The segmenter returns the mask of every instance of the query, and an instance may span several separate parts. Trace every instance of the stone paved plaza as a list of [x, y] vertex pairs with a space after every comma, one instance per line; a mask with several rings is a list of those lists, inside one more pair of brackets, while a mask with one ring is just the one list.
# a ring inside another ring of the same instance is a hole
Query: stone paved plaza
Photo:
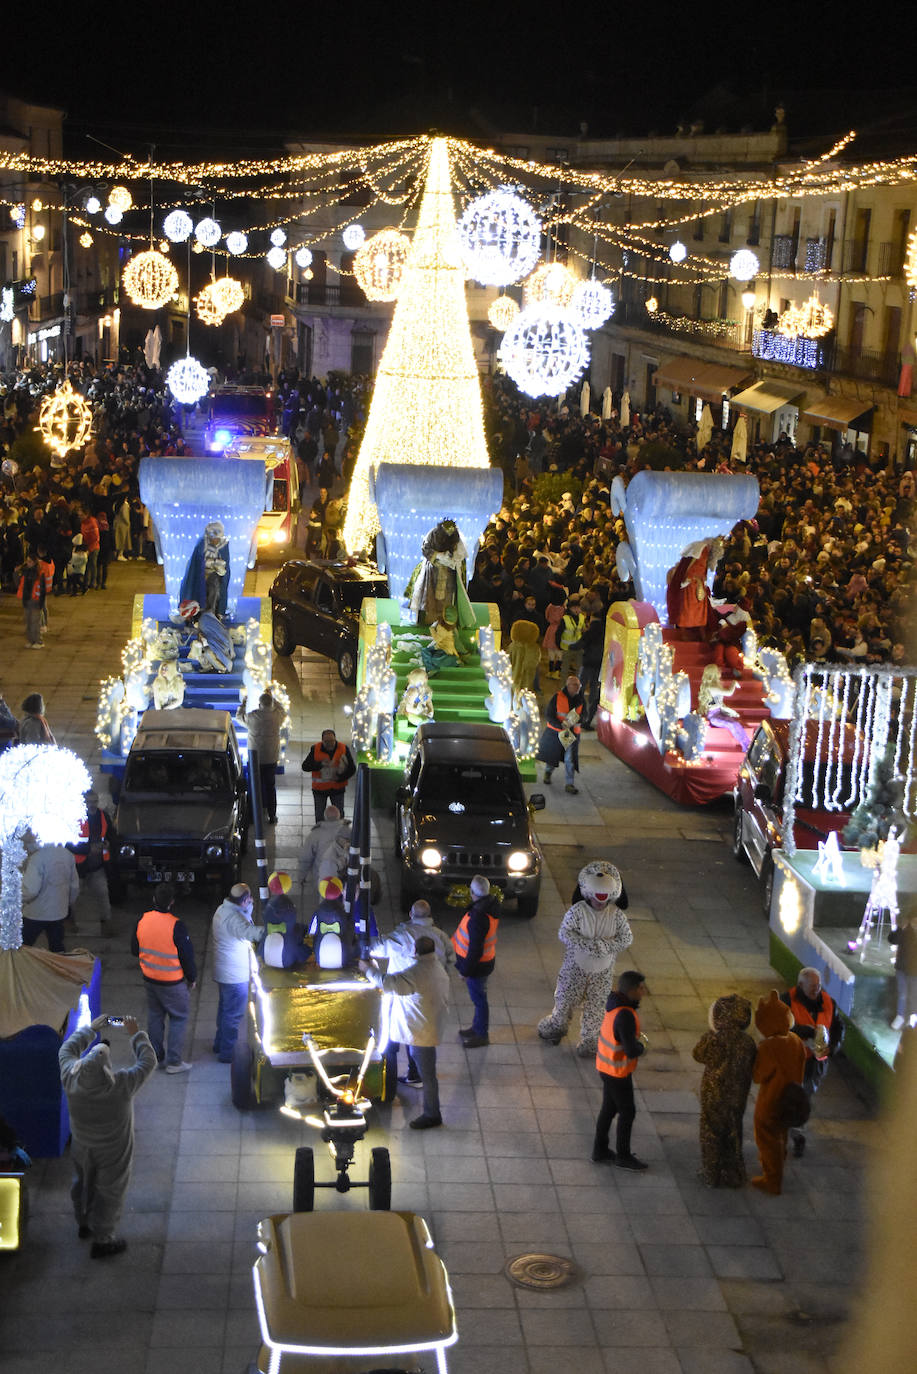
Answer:
[[[730, 855], [728, 809], [681, 810], [619, 764], [590, 736], [584, 744], [580, 796], [552, 787], [536, 823], [548, 866], [537, 919], [501, 921], [496, 972], [490, 981], [491, 1046], [466, 1053], [455, 1034], [468, 1017], [467, 993], [455, 977], [450, 1031], [438, 1055], [444, 1128], [420, 1134], [407, 1130], [420, 1094], [402, 1087], [392, 1106], [374, 1110], [365, 1148], [385, 1142], [393, 1156], [393, 1206], [423, 1212], [452, 1278], [461, 1337], [448, 1362], [454, 1374], [599, 1374], [624, 1369], [660, 1374], [838, 1374], [844, 1326], [861, 1270], [866, 1161], [884, 1144], [884, 1131], [859, 1077], [842, 1061], [834, 1065], [817, 1100], [807, 1157], [789, 1163], [783, 1197], [708, 1190], [697, 1181], [699, 1068], [690, 1057], [714, 996], [734, 990], [753, 998], [777, 983], [767, 961], [767, 932], [755, 881]], [[137, 1151], [123, 1231], [130, 1248], [120, 1259], [96, 1263], [78, 1240], [69, 1201], [70, 1160], [38, 1161], [30, 1176], [31, 1217], [25, 1249], [0, 1263], [0, 1369], [13, 1374], [244, 1374], [259, 1344], [250, 1275], [257, 1219], [290, 1208], [294, 1149], [317, 1140], [311, 1128], [271, 1111], [241, 1114], [230, 1105], [228, 1069], [210, 1055], [216, 999], [206, 944], [211, 906], [190, 898], [176, 905], [191, 929], [203, 974], [192, 997], [191, 1074], [154, 1076], [136, 1101]], [[643, 1176], [593, 1165], [588, 1158], [600, 1091], [593, 1063], [575, 1058], [571, 1039], [554, 1048], [539, 1041], [534, 1026], [549, 1008], [561, 951], [556, 932], [582, 862], [597, 856], [618, 863], [630, 894], [634, 947], [617, 965], [642, 969], [652, 992], [640, 1012], [651, 1046], [638, 1071], [634, 1150], [651, 1165]], [[1, 685], [14, 711], [27, 691], [41, 689], [56, 738], [98, 765], [93, 726], [97, 680], [117, 670], [135, 590], [162, 590], [157, 568], [130, 563], [112, 565], [108, 591], [50, 603], [51, 629], [43, 654], [22, 652], [21, 613], [12, 597], [0, 601]], [[344, 706], [352, 695], [325, 660], [298, 652], [274, 668], [292, 694], [295, 720], [288, 774], [278, 782], [279, 823], [269, 841], [270, 864], [295, 871], [300, 843], [312, 822], [312, 802], [299, 760], [324, 725], [349, 736]], [[143, 984], [127, 943], [143, 897], [135, 890], [116, 914], [116, 937], [105, 942], [88, 912], [71, 942], [102, 956], [104, 1009], [144, 1016]], [[515, 1288], [503, 1271], [511, 1256], [542, 1250], [574, 1259], [582, 1280], [553, 1294]], [[385, 884], [377, 915], [384, 929], [397, 920], [390, 817], [375, 812], [374, 848]], [[317, 1206], [366, 1207], [365, 1195], [321, 1192]], [[318, 1149], [319, 1177], [331, 1177], [331, 1161]], [[249, 590], [266, 591], [271, 575], [261, 570]], [[748, 1111], [745, 1153], [756, 1162]], [[447, 908], [438, 914], [451, 932], [457, 916]]]

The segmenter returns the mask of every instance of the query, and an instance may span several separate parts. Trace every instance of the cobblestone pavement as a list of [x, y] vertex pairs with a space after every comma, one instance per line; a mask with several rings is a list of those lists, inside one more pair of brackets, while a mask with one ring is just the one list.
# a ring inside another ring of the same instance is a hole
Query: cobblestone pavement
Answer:
[[[817, 1101], [807, 1157], [789, 1162], [784, 1196], [709, 1191], [696, 1180], [699, 1069], [690, 1056], [714, 996], [734, 989], [753, 998], [774, 985], [756, 883], [728, 852], [729, 810], [680, 810], [613, 759], [591, 736], [584, 744], [580, 796], [553, 787], [537, 825], [548, 863], [539, 915], [529, 923], [509, 916], [501, 923], [497, 967], [490, 983], [492, 1022], [490, 1048], [465, 1052], [454, 1033], [468, 1012], [466, 992], [455, 978], [450, 1029], [439, 1055], [444, 1130], [413, 1134], [405, 1126], [419, 1108], [417, 1093], [404, 1087], [392, 1105], [374, 1112], [366, 1147], [383, 1142], [392, 1149], [395, 1207], [417, 1209], [428, 1218], [453, 1282], [461, 1337], [448, 1362], [456, 1374], [547, 1374], [575, 1363], [578, 1374], [634, 1368], [645, 1374], [838, 1374], [837, 1350], [860, 1270], [865, 1160], [885, 1138], [859, 1078], [842, 1061], [834, 1066]], [[311, 1129], [274, 1112], [239, 1113], [230, 1104], [228, 1070], [209, 1054], [216, 1002], [207, 948], [210, 905], [191, 898], [180, 903], [204, 969], [193, 1002], [189, 1076], [155, 1075], [136, 1101], [137, 1152], [123, 1231], [130, 1243], [126, 1256], [94, 1264], [77, 1238], [70, 1208], [68, 1158], [38, 1162], [30, 1175], [31, 1217], [26, 1247], [1, 1265], [0, 1362], [5, 1374], [185, 1374], [243, 1374], [258, 1348], [250, 1271], [256, 1220], [290, 1207], [294, 1148], [315, 1141]], [[539, 1041], [534, 1025], [549, 1008], [561, 951], [555, 935], [582, 861], [610, 857], [626, 877], [636, 941], [620, 967], [640, 967], [653, 990], [641, 1012], [651, 1049], [638, 1071], [634, 1148], [651, 1166], [644, 1176], [598, 1168], [588, 1160], [599, 1089], [593, 1064], [575, 1058], [572, 1037], [554, 1049]], [[12, 597], [0, 600], [1, 687], [14, 709], [28, 690], [41, 689], [56, 737], [99, 768], [93, 728], [97, 680], [118, 669], [135, 590], [161, 590], [161, 574], [149, 564], [113, 564], [107, 591], [50, 603], [51, 625], [44, 653], [22, 653], [21, 612]], [[300, 841], [312, 823], [312, 800], [298, 762], [324, 725], [347, 737], [346, 690], [326, 660], [299, 652], [274, 670], [292, 693], [295, 717], [289, 773], [279, 781], [279, 823], [269, 842], [271, 864], [295, 870]], [[73, 943], [102, 957], [104, 1007], [143, 1015], [144, 997], [127, 939], [143, 903], [136, 889], [116, 914], [116, 937], [102, 941], [91, 912], [81, 912]], [[552, 1294], [519, 1290], [503, 1273], [508, 1258], [541, 1249], [574, 1259], [581, 1281]], [[375, 853], [384, 873], [380, 925], [396, 922], [391, 819], [375, 812]], [[365, 1207], [359, 1194], [321, 1195], [319, 1205]], [[256, 590], [265, 591], [272, 575], [259, 571]], [[748, 1113], [746, 1154], [755, 1161]], [[438, 913], [451, 931], [455, 913]]]

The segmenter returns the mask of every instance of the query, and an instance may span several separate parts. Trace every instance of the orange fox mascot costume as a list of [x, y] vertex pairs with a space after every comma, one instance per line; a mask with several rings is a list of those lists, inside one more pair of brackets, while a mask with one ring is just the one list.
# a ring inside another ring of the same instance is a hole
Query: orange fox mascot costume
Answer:
[[759, 999], [755, 1017], [755, 1027], [764, 1038], [758, 1046], [752, 1081], [759, 1085], [754, 1115], [754, 1131], [761, 1162], [761, 1174], [751, 1179], [752, 1185], [769, 1194], [780, 1194], [787, 1146], [788, 1123], [785, 1112], [785, 1091], [790, 1084], [802, 1085], [806, 1057], [804, 1043], [790, 1032], [794, 1022], [791, 1010], [780, 1000], [777, 992], [772, 990], [768, 998]]

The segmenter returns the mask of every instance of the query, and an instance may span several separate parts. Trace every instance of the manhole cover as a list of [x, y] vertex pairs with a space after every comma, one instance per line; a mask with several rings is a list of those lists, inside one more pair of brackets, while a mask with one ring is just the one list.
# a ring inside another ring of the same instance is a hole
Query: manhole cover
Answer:
[[565, 1257], [544, 1253], [531, 1253], [514, 1257], [507, 1262], [505, 1269], [507, 1276], [518, 1286], [529, 1289], [542, 1290], [554, 1289], [564, 1287], [576, 1281], [580, 1276], [579, 1269], [573, 1261]]

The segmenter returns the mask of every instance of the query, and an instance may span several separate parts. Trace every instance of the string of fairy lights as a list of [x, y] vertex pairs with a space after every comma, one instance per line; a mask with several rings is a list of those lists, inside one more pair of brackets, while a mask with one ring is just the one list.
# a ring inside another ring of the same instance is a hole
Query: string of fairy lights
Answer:
[[[135, 304], [153, 311], [178, 298], [179, 275], [170, 257], [172, 245], [188, 244], [188, 252], [211, 252], [211, 278], [193, 302], [199, 320], [216, 326], [245, 303], [245, 287], [228, 269], [234, 260], [265, 260], [277, 272], [291, 272], [291, 261], [309, 280], [315, 253], [322, 251], [322, 269], [355, 279], [369, 300], [395, 302], [411, 248], [411, 231], [435, 146], [448, 160], [451, 192], [460, 210], [458, 229], [467, 276], [502, 293], [491, 306], [490, 321], [505, 336], [500, 355], [511, 375], [523, 376], [535, 354], [558, 363], [554, 375], [536, 380], [559, 387], [573, 358], [581, 371], [588, 357], [587, 331], [600, 327], [614, 309], [613, 288], [627, 278], [652, 287], [717, 287], [730, 277], [747, 288], [741, 295], [746, 310], [761, 263], [750, 247], [717, 256], [672, 237], [692, 224], [694, 245], [703, 241], [703, 225], [717, 215], [729, 223], [736, 208], [765, 201], [830, 197], [872, 186], [897, 186], [917, 179], [917, 154], [878, 162], [841, 165], [839, 161], [855, 135], [850, 132], [819, 156], [774, 174], [648, 175], [539, 161], [449, 138], [414, 137], [361, 147], [295, 152], [281, 158], [218, 162], [78, 161], [0, 152], [0, 172], [41, 186], [80, 180], [107, 193], [107, 205], [91, 188], [75, 204], [53, 191], [33, 199], [0, 197], [15, 225], [39, 242], [45, 231], [41, 215], [60, 215], [80, 231], [78, 243], [87, 250], [101, 234], [134, 248], [123, 274], [124, 291]], [[770, 281], [805, 281], [814, 287], [808, 299], [785, 307], [775, 328], [790, 337], [819, 338], [834, 326], [833, 314], [817, 293], [820, 284], [889, 281], [888, 275], [834, 273], [815, 264], [813, 270], [768, 270]], [[203, 370], [189, 357], [176, 364], [176, 383], [187, 401], [204, 381]], [[917, 230], [908, 239], [904, 275], [910, 289], [917, 289]], [[688, 327], [650, 295], [644, 301], [648, 315]], [[655, 216], [632, 222], [630, 207], [641, 199], [655, 202]], [[362, 219], [379, 221], [380, 212], [394, 221], [367, 236]], [[135, 200], [138, 183], [149, 183], [149, 206]], [[504, 293], [509, 285], [521, 285], [522, 305]], [[149, 224], [140, 231], [134, 221], [149, 211]], [[342, 226], [342, 212], [352, 208], [355, 216]], [[582, 264], [580, 274], [570, 270], [568, 258]], [[713, 321], [722, 333], [733, 324]]]

